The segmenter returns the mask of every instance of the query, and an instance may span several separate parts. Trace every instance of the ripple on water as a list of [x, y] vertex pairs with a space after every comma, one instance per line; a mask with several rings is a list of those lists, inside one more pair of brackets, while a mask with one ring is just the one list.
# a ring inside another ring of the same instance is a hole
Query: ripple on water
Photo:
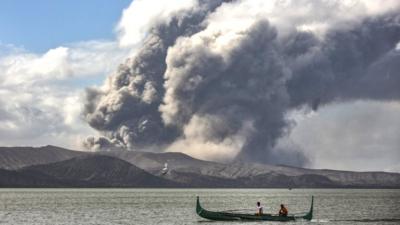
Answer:
[[[281, 203], [286, 204], [291, 212], [301, 212], [308, 211], [311, 195], [315, 195], [314, 219], [310, 222], [305, 221], [286, 224], [400, 224], [400, 190], [312, 189], [294, 189], [290, 191], [286, 189], [0, 189], [0, 224], [39, 225], [47, 224], [52, 225], [70, 225], [74, 224], [87, 225], [152, 225], [162, 225], [166, 224], [183, 225], [197, 224], [224, 225], [231, 223], [207, 221], [195, 215], [195, 199], [197, 195], [201, 196], [202, 204], [206, 209], [215, 210], [246, 209], [250, 212], [254, 212], [255, 202], [261, 201], [264, 206], [264, 211], [276, 213]], [[252, 222], [251, 225], [266, 224], [265, 222]], [[242, 222], [235, 222], [234, 224], [249, 224]], [[269, 222], [267, 224], [283, 224]]]

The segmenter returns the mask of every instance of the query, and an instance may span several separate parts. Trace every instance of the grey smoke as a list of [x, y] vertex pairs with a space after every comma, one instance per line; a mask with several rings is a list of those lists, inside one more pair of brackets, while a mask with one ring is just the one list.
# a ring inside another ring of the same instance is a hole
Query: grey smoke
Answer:
[[128, 60], [119, 66], [118, 70], [109, 79], [109, 90], [103, 91], [91, 88], [87, 89], [86, 94], [86, 102], [84, 110], [84, 116], [89, 125], [103, 133], [104, 137], [90, 137], [84, 144], [87, 148], [104, 149], [109, 149], [111, 145], [115, 148], [131, 149], [136, 148], [147, 148], [153, 145], [157, 146], [173, 141], [179, 134], [179, 130], [174, 127], [168, 127], [163, 124], [158, 108], [162, 101], [164, 93], [164, 72], [166, 68], [165, 58], [167, 53], [168, 47], [172, 46], [178, 37], [191, 35], [197, 31], [202, 27], [201, 23], [207, 14], [221, 4], [222, 1], [204, 1], [196, 10], [190, 11], [172, 18], [168, 24], [161, 24], [152, 28], [144, 41], [143, 46], [135, 57]]
[[[198, 8], [179, 13], [168, 22], [156, 26], [151, 29], [137, 55], [123, 63], [109, 79], [108, 90], [88, 89], [84, 115], [87, 122], [94, 128], [102, 133], [103, 137], [89, 137], [84, 144], [89, 148], [98, 149], [110, 149], [119, 148], [131, 150], [144, 149], [157, 149], [161, 151], [172, 146], [178, 147], [192, 146], [193, 140], [237, 150], [237, 155], [225, 157], [240, 160], [301, 166], [307, 162], [307, 157], [295, 146], [279, 146], [277, 140], [287, 135], [294, 124], [286, 117], [286, 113], [292, 109], [306, 107], [316, 111], [321, 104], [359, 99], [391, 100], [400, 98], [399, 56], [394, 49], [400, 38], [400, 16], [396, 13], [364, 18], [362, 22], [349, 26], [339, 26], [329, 29], [322, 39], [311, 32], [293, 30], [282, 36], [276, 26], [267, 19], [260, 19], [248, 29], [240, 33], [242, 36], [231, 49], [218, 51], [209, 46], [217, 40], [212, 37], [196, 39], [198, 33], [205, 29], [208, 15], [221, 7], [222, 1], [200, 1]], [[198, 149], [206, 154], [209, 149]], [[199, 127], [198, 131], [193, 131], [193, 127]]]
[[[350, 29], [338, 30], [333, 30], [328, 33], [326, 39], [320, 43], [311, 35], [303, 34], [295, 34], [286, 49], [293, 73], [293, 77], [288, 81], [288, 87], [291, 97], [291, 101], [294, 106], [303, 104], [308, 101], [313, 104], [313, 108], [316, 108], [315, 102], [322, 103], [328, 103], [336, 100], [367, 99], [389, 100], [394, 99], [398, 99], [400, 93], [398, 88], [400, 83], [398, 75], [393, 68], [397, 65], [396, 60], [396, 56], [393, 52], [396, 45], [400, 39], [400, 17], [396, 14], [383, 16], [378, 18], [369, 18], [365, 20], [359, 25]], [[314, 102], [310, 101], [315, 98]], [[387, 66], [383, 66], [386, 62]]]

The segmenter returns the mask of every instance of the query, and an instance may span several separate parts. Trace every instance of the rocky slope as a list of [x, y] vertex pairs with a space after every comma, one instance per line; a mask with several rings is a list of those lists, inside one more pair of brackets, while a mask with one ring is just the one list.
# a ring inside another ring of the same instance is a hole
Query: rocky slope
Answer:
[[125, 161], [113, 157], [101, 155], [86, 155], [84, 156], [79, 156], [68, 160], [42, 165], [32, 166], [24, 168], [18, 171], [25, 173], [41, 174], [59, 180], [63, 181], [70, 186], [89, 187], [174, 187], [179, 184], [153, 175]]
[[[243, 187], [266, 188], [344, 188], [348, 187], [363, 188], [400, 188], [400, 174], [396, 173], [376, 172], [359, 172], [309, 169], [278, 165], [252, 164], [239, 162], [227, 164], [213, 162], [196, 159], [181, 153], [159, 153], [124, 151], [89, 153], [72, 151], [52, 146], [48, 146], [40, 148], [0, 148], [0, 167], [9, 170], [0, 170], [0, 186], [5, 186], [6, 183], [31, 186], [50, 186], [113, 187]], [[163, 169], [165, 163], [168, 163], [168, 172], [164, 174]]]
[[56, 162], [69, 159], [80, 155], [87, 154], [84, 152], [74, 151], [54, 146], [49, 145], [45, 146], [36, 148], [32, 147], [0, 147], [0, 168], [5, 169], [9, 169], [13, 170], [32, 165], [47, 164], [52, 162]]
[[[329, 170], [324, 170], [300, 168], [281, 165], [275, 165], [240, 163], [239, 162], [227, 164], [205, 161], [196, 159], [181, 153], [154, 153], [125, 151], [101, 152], [127, 161], [155, 175], [160, 175], [165, 163], [168, 163], [169, 170], [170, 172], [163, 177], [179, 182], [186, 183], [200, 183], [200, 180], [204, 180], [200, 186], [216, 185], [220, 187], [230, 186], [251, 187], [368, 187], [375, 188], [383, 187], [387, 188], [400, 187], [400, 174], [396, 173], [378, 172], [360, 172]], [[219, 182], [214, 181], [218, 178]]]

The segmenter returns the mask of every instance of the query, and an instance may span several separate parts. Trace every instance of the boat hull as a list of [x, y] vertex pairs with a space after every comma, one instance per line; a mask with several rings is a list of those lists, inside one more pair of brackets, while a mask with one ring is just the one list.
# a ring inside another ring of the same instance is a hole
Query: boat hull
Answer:
[[200, 204], [199, 196], [198, 198], [197, 196], [196, 212], [200, 217], [211, 220], [222, 221], [236, 221], [240, 220], [247, 221], [292, 221], [300, 219], [305, 220], [310, 220], [312, 219], [313, 209], [313, 197], [312, 199], [310, 211], [306, 214], [301, 216], [292, 216], [294, 215], [283, 216], [268, 214], [257, 215], [253, 214], [236, 213], [220, 212], [209, 211], [203, 208]]

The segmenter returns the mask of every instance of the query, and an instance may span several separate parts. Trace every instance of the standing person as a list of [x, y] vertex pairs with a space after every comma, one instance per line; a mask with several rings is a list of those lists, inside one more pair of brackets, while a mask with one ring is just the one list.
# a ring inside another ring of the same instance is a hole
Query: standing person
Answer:
[[280, 205], [281, 207], [279, 212], [279, 216], [287, 217], [286, 216], [288, 215], [288, 211], [286, 207], [282, 204]]
[[261, 202], [257, 202], [257, 211], [256, 215], [262, 215], [263, 213], [263, 208], [260, 203]]

